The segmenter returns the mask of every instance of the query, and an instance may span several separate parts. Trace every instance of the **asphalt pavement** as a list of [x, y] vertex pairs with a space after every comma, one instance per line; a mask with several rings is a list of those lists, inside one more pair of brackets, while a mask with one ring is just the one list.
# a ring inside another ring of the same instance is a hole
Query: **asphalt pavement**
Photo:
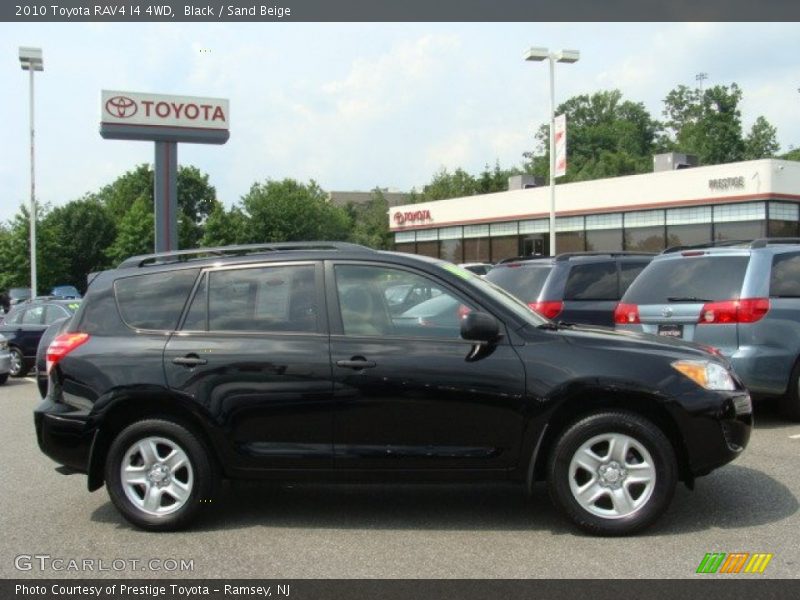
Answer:
[[733, 463], [697, 481], [694, 492], [680, 485], [670, 509], [654, 527], [637, 537], [608, 539], [591, 537], [578, 532], [556, 513], [541, 483], [528, 498], [519, 486], [509, 484], [473, 485], [296, 485], [243, 483], [227, 485], [205, 519], [188, 532], [153, 534], [134, 529], [117, 514], [104, 489], [88, 494], [84, 475], [62, 475], [36, 445], [32, 414], [39, 397], [32, 377], [0, 385], [2, 457], [0, 464], [0, 577], [138, 577], [237, 578], [661, 578], [726, 577], [694, 574], [706, 552], [763, 552], [775, 554], [764, 573], [739, 577], [798, 577], [800, 573], [800, 511], [800, 425], [783, 421], [771, 405], [757, 405], [757, 429], [745, 454]]

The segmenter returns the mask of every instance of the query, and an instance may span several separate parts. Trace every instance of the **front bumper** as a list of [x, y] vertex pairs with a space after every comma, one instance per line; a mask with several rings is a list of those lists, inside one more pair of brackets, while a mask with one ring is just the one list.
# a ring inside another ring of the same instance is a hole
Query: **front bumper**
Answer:
[[46, 399], [34, 410], [34, 419], [38, 444], [43, 453], [58, 463], [71, 468], [80, 472], [87, 472], [90, 453], [96, 430], [85, 411], [81, 411], [66, 405], [54, 403]]
[[682, 429], [687, 450], [689, 467], [693, 476], [699, 476], [707, 474], [713, 470], [730, 462], [739, 456], [744, 450], [749, 442], [753, 426], [752, 402], [748, 393], [744, 391], [735, 392], [708, 392], [706, 407], [691, 414], [684, 414], [682, 419], [683, 423]]
[[9, 352], [5, 351], [0, 353], [0, 375], [10, 372], [11, 368], [11, 356]]

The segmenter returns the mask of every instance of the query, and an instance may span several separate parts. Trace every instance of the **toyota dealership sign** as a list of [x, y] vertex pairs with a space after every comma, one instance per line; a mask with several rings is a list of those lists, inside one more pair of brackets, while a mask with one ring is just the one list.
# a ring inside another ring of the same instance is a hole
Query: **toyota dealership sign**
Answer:
[[221, 143], [227, 140], [230, 120], [228, 99], [168, 95], [134, 92], [103, 90], [101, 94], [101, 133], [108, 138], [137, 139], [156, 139], [208, 143]]

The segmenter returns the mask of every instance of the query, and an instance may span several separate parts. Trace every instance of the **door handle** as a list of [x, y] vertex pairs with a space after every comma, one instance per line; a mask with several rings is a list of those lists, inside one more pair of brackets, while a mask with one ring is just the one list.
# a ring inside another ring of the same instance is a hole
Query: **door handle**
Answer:
[[200, 358], [196, 355], [191, 354], [186, 356], [174, 358], [172, 362], [175, 364], [190, 367], [207, 364], [207, 360]]
[[368, 368], [374, 368], [377, 364], [373, 361], [369, 361], [363, 358], [354, 358], [350, 360], [340, 360], [336, 362], [336, 365], [340, 367], [353, 369], [356, 370], [360, 370]]

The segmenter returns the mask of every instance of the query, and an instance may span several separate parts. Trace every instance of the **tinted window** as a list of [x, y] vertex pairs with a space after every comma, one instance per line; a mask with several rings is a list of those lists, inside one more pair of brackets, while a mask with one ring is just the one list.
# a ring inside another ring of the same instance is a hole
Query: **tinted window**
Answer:
[[141, 275], [117, 280], [114, 285], [115, 294], [122, 318], [129, 326], [140, 329], [161, 330], [173, 330], [187, 299], [198, 273], [198, 268]]
[[39, 305], [41, 306], [30, 307], [26, 310], [22, 318], [21, 324], [25, 325], [35, 325], [42, 324], [43, 322], [45, 307], [44, 305]]
[[788, 253], [774, 256], [771, 277], [770, 292], [770, 296], [777, 297], [800, 297], [800, 253]]
[[24, 310], [13, 310], [5, 317], [4, 322], [6, 324], [19, 324], [21, 320]]
[[[443, 287], [426, 277], [403, 270], [385, 267], [354, 265], [337, 265], [335, 269], [337, 290], [344, 333], [348, 335], [429, 337], [460, 339], [460, 323], [463, 316], [473, 309]], [[397, 310], [396, 306], [390, 306], [387, 298], [395, 295], [395, 290], [405, 285], [411, 290], [429, 290], [426, 298]]]
[[540, 266], [498, 267], [490, 270], [486, 277], [487, 280], [499, 286], [526, 303], [536, 301], [552, 269], [551, 265], [542, 265]]
[[71, 314], [65, 309], [58, 305], [47, 305], [45, 313], [45, 317], [44, 322], [49, 325], [57, 320], [68, 316]]
[[749, 256], [702, 256], [652, 261], [633, 283], [624, 296], [624, 301], [636, 304], [660, 304], [667, 303], [669, 298], [697, 298], [698, 302], [706, 300], [711, 301], [727, 300], [739, 298], [745, 273], [749, 260]]
[[620, 264], [620, 295], [624, 295], [627, 290], [636, 278], [643, 270], [647, 266], [648, 262], [624, 262]]
[[[208, 330], [213, 331], [284, 332], [318, 332], [318, 308], [314, 265], [293, 265], [216, 271], [209, 274], [208, 292]], [[203, 287], [195, 303], [202, 304]], [[196, 319], [194, 302], [189, 316]]]
[[619, 300], [616, 262], [602, 262], [572, 266], [566, 282], [564, 300]]
[[204, 331], [208, 329], [207, 314], [207, 283], [208, 277], [203, 275], [192, 302], [186, 318], [182, 326], [182, 330]]

